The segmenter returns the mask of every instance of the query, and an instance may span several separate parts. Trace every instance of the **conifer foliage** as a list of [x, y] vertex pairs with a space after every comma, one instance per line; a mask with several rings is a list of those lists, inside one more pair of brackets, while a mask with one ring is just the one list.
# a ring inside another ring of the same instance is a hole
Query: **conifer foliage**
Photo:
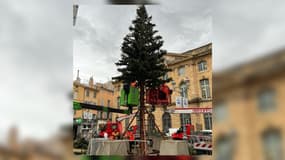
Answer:
[[122, 75], [113, 78], [124, 83], [125, 84], [129, 84], [133, 82], [136, 82], [139, 88], [140, 93], [139, 116], [139, 127], [140, 139], [144, 142], [140, 144], [140, 155], [146, 155], [146, 146], [145, 141], [146, 137], [145, 128], [145, 114], [144, 116], [146, 110], [145, 105], [145, 89], [150, 87], [151, 88], [158, 88], [162, 84], [166, 82], [170, 81], [170, 79], [163, 79], [164, 75], [169, 71], [170, 71], [165, 64], [163, 56], [166, 54], [166, 50], [161, 49], [163, 42], [161, 35], [157, 35], [158, 30], [154, 30], [155, 24], [151, 23], [152, 17], [148, 15], [144, 4], [137, 9], [137, 14], [136, 19], [132, 21], [132, 25], [129, 27], [130, 33], [125, 36], [122, 44], [121, 51], [122, 51], [121, 58], [116, 64], [118, 66], [118, 70]]
[[129, 27], [130, 33], [125, 36], [122, 44], [121, 51], [122, 51], [121, 58], [116, 64], [119, 67], [117, 71], [121, 72], [121, 76], [114, 78], [128, 84], [135, 81], [138, 82], [138, 86], [152, 87], [153, 88], [158, 87], [159, 85], [169, 81], [171, 79], [163, 79], [163, 77], [169, 70], [164, 63], [163, 55], [165, 55], [166, 51], [162, 49], [163, 41], [161, 36], [156, 34], [158, 31], [154, 29], [155, 24], [151, 23], [152, 17], [148, 15], [144, 4], [137, 9], [137, 14], [136, 19], [132, 21], [133, 25]]

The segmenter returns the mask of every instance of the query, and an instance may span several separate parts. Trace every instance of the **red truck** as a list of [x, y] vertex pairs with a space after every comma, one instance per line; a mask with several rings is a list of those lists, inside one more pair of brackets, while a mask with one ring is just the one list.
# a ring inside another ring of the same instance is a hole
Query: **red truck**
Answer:
[[[174, 133], [170, 136], [172, 136], [172, 139], [177, 140], [183, 140], [184, 135], [183, 128], [184, 127], [182, 127], [178, 129], [176, 133]], [[188, 139], [189, 139], [191, 134], [194, 130], [194, 125], [188, 124], [185, 125], [186, 131], [185, 131], [187, 138]]]

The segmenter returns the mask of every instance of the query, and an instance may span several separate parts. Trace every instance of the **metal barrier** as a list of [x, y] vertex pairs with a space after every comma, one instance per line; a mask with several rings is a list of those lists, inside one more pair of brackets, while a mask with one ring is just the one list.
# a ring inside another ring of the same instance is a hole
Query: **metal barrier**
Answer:
[[189, 135], [187, 136], [189, 140], [191, 140], [195, 142], [207, 142], [211, 143], [212, 141], [212, 136], [207, 136], [193, 135]]
[[187, 137], [189, 137], [188, 143], [189, 142], [190, 147], [191, 147], [198, 152], [201, 152], [203, 155], [203, 153], [212, 154], [212, 137], [210, 136], [203, 136], [195, 135], [191, 135]]

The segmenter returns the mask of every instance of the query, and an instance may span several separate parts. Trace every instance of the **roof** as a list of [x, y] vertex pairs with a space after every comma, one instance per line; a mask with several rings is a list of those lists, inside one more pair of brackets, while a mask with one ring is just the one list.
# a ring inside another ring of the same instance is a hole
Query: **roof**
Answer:
[[96, 90], [98, 91], [99, 89], [103, 89], [107, 91], [113, 92], [113, 87], [108, 86], [108, 85], [112, 85], [112, 83], [96, 83], [95, 85], [91, 86], [90, 85], [85, 83], [81, 83], [75, 80], [73, 83], [73, 85], [76, 85], [81, 86], [85, 88], [91, 89], [92, 90]]
[[189, 50], [180, 54], [175, 55], [174, 53], [169, 53], [166, 55], [175, 56], [183, 57], [183, 58], [175, 60], [168, 62], [168, 65], [174, 65], [178, 63], [182, 63], [181, 62], [196, 58], [197, 57], [203, 56], [209, 54], [213, 53], [212, 52], [212, 43], [211, 43], [204, 45], [200, 47]]
[[205, 51], [203, 50], [207, 50], [212, 49], [212, 43], [207, 43], [209, 44], [206, 44], [197, 48], [192, 49], [184, 52], [182, 53], [183, 55], [188, 54], [192, 54], [194, 52], [200, 52], [198, 53], [203, 52]]
[[221, 71], [219, 72], [215, 72], [213, 75], [213, 80], [215, 84], [213, 87], [214, 87], [213, 91], [216, 91], [237, 85], [245, 83], [252, 82], [255, 80], [259, 79], [270, 78], [271, 76], [272, 75], [281, 73], [285, 71], [285, 48], [281, 49], [273, 52], [272, 53], [254, 60], [234, 66], [226, 70]]
[[179, 53], [168, 53], [164, 56], [169, 56], [182, 57], [187, 57], [187, 55], [183, 55]]

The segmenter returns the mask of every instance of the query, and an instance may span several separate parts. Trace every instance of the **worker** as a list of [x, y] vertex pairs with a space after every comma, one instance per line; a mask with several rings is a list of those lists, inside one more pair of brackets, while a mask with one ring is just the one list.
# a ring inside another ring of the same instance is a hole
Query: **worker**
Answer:
[[119, 139], [120, 134], [118, 130], [119, 129], [114, 129], [112, 133], [112, 138], [115, 139]]
[[118, 118], [116, 118], [116, 120], [118, 132], [122, 133], [122, 129], [123, 131], [122, 126], [121, 120], [120, 122]]
[[183, 133], [183, 126], [181, 126], [177, 131], [177, 133]]
[[126, 136], [129, 140], [129, 150], [131, 154], [132, 150], [134, 143], [135, 138], [134, 135], [132, 128], [129, 128], [127, 132], [125, 138]]

